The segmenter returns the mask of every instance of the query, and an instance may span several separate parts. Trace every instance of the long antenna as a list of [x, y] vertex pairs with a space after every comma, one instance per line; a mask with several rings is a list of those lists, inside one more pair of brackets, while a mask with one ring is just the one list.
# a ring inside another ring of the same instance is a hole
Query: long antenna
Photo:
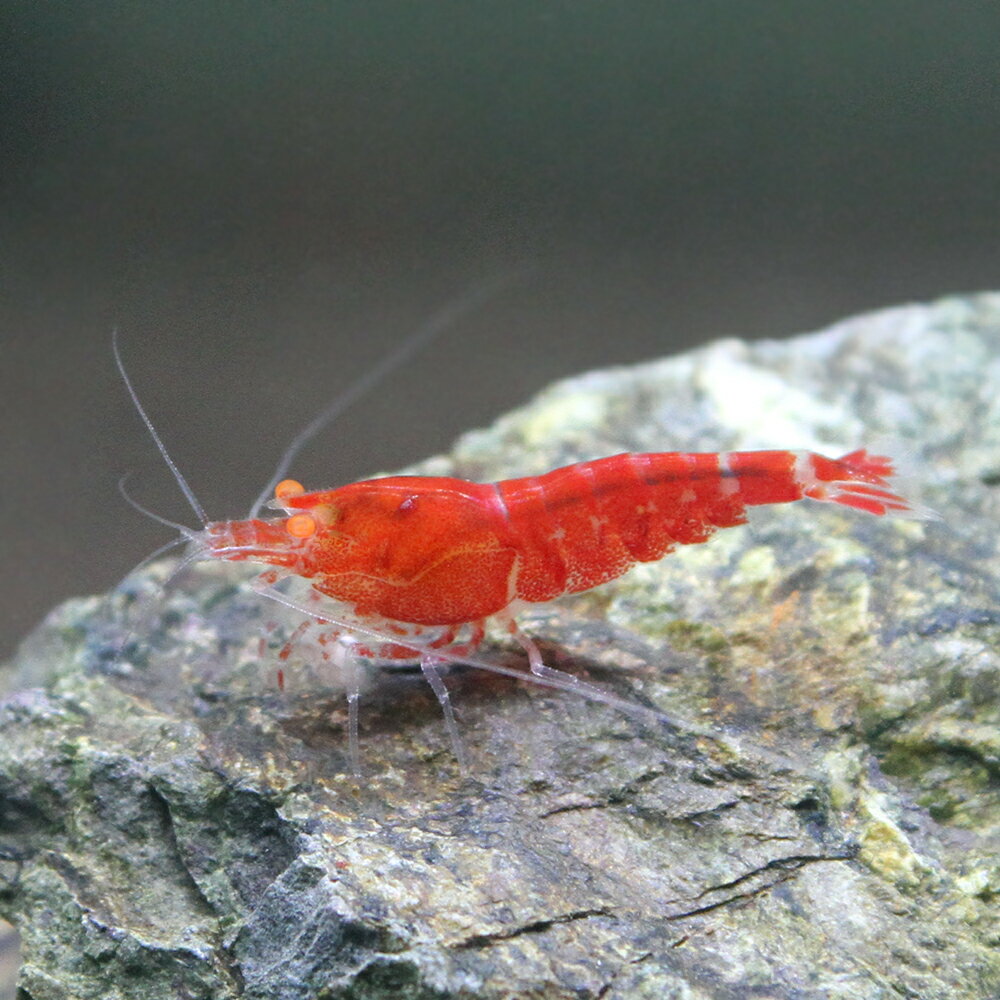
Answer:
[[112, 345], [115, 361], [134, 405], [178, 484], [203, 526], [207, 526], [210, 522], [204, 509], [170, 455], [140, 401], [123, 364], [118, 344], [118, 330], [116, 326], [112, 333]]
[[270, 498], [277, 483], [284, 478], [292, 463], [307, 443], [352, 405], [367, 394], [381, 381], [449, 328], [464, 315], [477, 308], [514, 280], [527, 272], [526, 267], [504, 272], [474, 286], [471, 290], [448, 303], [405, 339], [391, 352], [335, 397], [333, 401], [295, 436], [281, 457], [275, 470], [250, 509], [248, 519], [256, 519], [263, 504]]

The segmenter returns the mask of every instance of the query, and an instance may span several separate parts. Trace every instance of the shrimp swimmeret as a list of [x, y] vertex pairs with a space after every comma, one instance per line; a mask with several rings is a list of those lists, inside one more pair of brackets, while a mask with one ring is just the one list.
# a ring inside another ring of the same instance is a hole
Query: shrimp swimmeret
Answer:
[[[473, 657], [488, 618], [502, 622], [527, 654], [533, 679], [549, 686], [570, 689], [641, 716], [668, 722], [668, 718], [545, 665], [536, 644], [516, 626], [517, 608], [590, 589], [620, 576], [636, 563], [659, 560], [677, 546], [705, 542], [716, 529], [745, 524], [747, 507], [810, 499], [834, 503], [875, 515], [923, 516], [921, 512], [891, 489], [892, 461], [859, 449], [836, 459], [805, 451], [621, 454], [560, 468], [543, 475], [483, 484], [447, 477], [389, 476], [311, 492], [290, 478], [277, 483], [270, 506], [281, 514], [267, 519], [254, 511], [243, 520], [210, 521], [166, 450], [134, 391], [115, 344], [115, 358], [137, 410], [203, 525], [200, 531], [181, 529], [194, 546], [193, 558], [248, 562], [267, 566], [254, 583], [257, 590], [307, 616], [295, 637], [316, 624], [323, 628], [326, 654], [342, 663], [357, 658], [418, 661], [441, 705], [457, 757], [463, 756], [446, 688], [438, 672], [443, 662], [458, 661], [517, 676], [529, 675]], [[350, 755], [357, 769], [357, 682], [348, 694]], [[288, 576], [304, 581], [308, 596], [294, 599], [280, 585]]]

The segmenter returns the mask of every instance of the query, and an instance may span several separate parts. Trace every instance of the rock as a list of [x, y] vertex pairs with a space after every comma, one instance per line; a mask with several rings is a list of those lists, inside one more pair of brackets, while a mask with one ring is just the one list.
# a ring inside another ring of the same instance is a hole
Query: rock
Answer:
[[[18, 653], [0, 713], [0, 909], [22, 932], [24, 956], [20, 985], [23, 1000], [222, 998], [701, 998], [983, 998], [1000, 992], [1000, 617], [997, 522], [1000, 509], [1000, 294], [876, 312], [794, 340], [748, 344], [731, 339], [661, 362], [588, 374], [559, 384], [418, 471], [494, 480], [618, 451], [813, 448], [835, 455], [886, 438], [910, 454], [914, 488], [944, 523], [878, 519], [822, 504], [757, 509], [750, 521], [597, 590], [521, 615], [550, 662], [674, 718], [676, 728], [505, 677], [456, 668], [448, 678], [470, 767], [459, 773], [435, 699], [408, 671], [374, 671], [361, 706], [363, 779], [354, 779], [346, 763], [345, 709], [340, 680], [290, 658], [284, 696], [274, 688], [277, 652], [295, 622], [247, 588], [248, 567], [199, 564], [158, 593], [176, 562], [158, 561], [109, 598], [74, 600], [56, 609]], [[496, 636], [483, 654], [517, 667], [519, 656]]]

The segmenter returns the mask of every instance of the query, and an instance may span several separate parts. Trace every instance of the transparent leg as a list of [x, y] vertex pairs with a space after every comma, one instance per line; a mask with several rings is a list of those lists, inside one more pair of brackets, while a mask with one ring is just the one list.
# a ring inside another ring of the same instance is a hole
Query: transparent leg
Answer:
[[342, 673], [347, 690], [348, 712], [348, 747], [352, 773], [357, 777], [361, 776], [360, 759], [359, 719], [360, 685], [360, 671], [354, 649], [356, 642], [352, 637], [340, 636], [337, 641], [332, 658]]
[[426, 654], [421, 657], [420, 663], [422, 671], [441, 707], [453, 751], [460, 768], [464, 774], [467, 770], [467, 761], [463, 743], [460, 736], [454, 715], [449, 693], [438, 671], [438, 666], [444, 661], [431, 655]]
[[510, 615], [497, 616], [528, 656], [530, 667], [529, 673], [474, 655], [468, 647], [482, 637], [482, 622], [473, 623], [473, 641], [455, 649], [429, 649], [427, 642], [415, 637], [402, 638], [380, 623], [355, 617], [350, 610], [327, 600], [314, 591], [304, 599], [285, 593], [276, 586], [278, 574], [272, 571], [254, 580], [252, 585], [261, 595], [302, 613], [315, 620], [351, 633], [376, 649], [384, 645], [413, 649], [416, 659], [428, 654], [439, 662], [455, 662], [482, 669], [498, 675], [530, 680], [547, 687], [569, 691], [591, 700], [611, 706], [625, 714], [646, 721], [714, 738], [712, 731], [688, 721], [681, 724], [663, 712], [624, 699], [596, 685], [583, 681], [575, 676], [545, 665], [540, 652], [534, 642], [522, 633]]
[[[403, 643], [398, 636], [385, 634], [369, 623], [354, 620], [347, 614], [334, 616], [323, 607], [321, 596], [314, 591], [300, 599], [285, 593], [276, 587], [279, 577], [271, 570], [251, 581], [255, 591], [268, 598], [309, 616], [311, 622], [324, 622], [344, 631], [351, 631], [391, 646], [410, 645], [411, 639]], [[359, 730], [358, 710], [360, 694], [360, 672], [358, 662], [358, 640], [348, 635], [339, 635], [333, 658], [339, 667], [347, 685], [349, 753], [354, 775], [360, 775]], [[461, 769], [465, 772], [467, 760], [459, 733], [448, 691], [438, 671], [438, 665], [456, 659], [445, 651], [431, 653], [421, 646], [413, 644], [415, 657], [420, 659], [422, 671], [442, 708], [452, 748]]]
[[534, 641], [521, 631], [513, 617], [504, 617], [503, 621], [511, 635], [527, 654], [532, 675], [561, 688], [573, 690], [590, 699], [612, 704], [618, 700], [601, 688], [588, 683], [573, 675], [548, 666], [543, 661], [541, 653]]

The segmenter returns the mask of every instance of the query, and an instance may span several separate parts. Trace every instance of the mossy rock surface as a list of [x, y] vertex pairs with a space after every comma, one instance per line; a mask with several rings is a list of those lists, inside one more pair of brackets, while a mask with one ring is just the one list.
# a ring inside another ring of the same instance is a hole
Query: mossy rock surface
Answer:
[[[496, 480], [621, 451], [811, 448], [835, 455], [874, 441], [907, 453], [919, 499], [942, 513], [943, 523], [877, 519], [816, 503], [758, 509], [749, 523], [638, 569], [611, 585], [522, 615], [550, 662], [672, 717], [676, 727], [645, 722], [606, 705], [469, 669], [447, 676], [470, 766], [458, 772], [436, 702], [418, 677], [374, 670], [362, 703], [362, 780], [347, 767], [345, 702], [337, 678], [291, 658], [284, 695], [275, 688], [276, 654], [295, 622], [248, 589], [246, 567], [199, 564], [162, 596], [147, 600], [174, 564], [156, 563], [112, 597], [75, 600], [57, 608], [10, 665], [0, 719], [0, 910], [23, 934], [23, 1000], [211, 998], [641, 998], [817, 1000], [979, 1000], [1000, 995], [1000, 342], [1000, 295], [983, 295], [862, 315], [819, 333], [779, 342], [722, 341], [683, 356], [564, 381], [418, 471]], [[496, 635], [483, 654], [516, 666], [519, 656]], [[113, 648], [133, 628], [128, 656], [116, 663]]]

